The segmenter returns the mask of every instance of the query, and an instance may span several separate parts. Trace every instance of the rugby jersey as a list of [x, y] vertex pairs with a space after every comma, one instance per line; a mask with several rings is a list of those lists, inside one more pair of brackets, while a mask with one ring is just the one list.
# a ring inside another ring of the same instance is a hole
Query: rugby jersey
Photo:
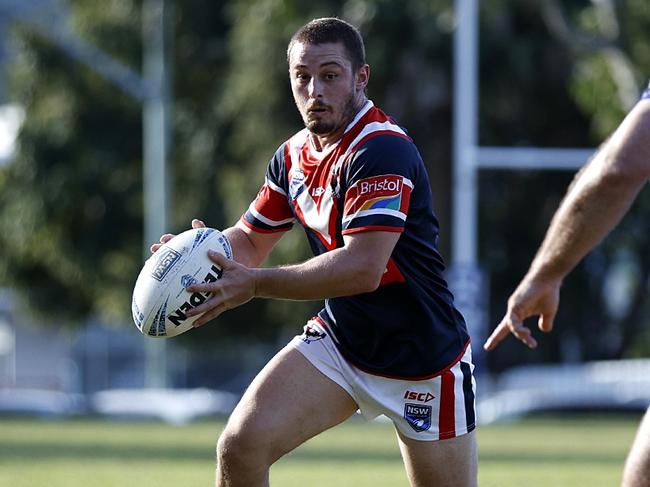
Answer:
[[648, 88], [642, 93], [641, 97], [642, 101], [644, 99], [650, 99], [650, 83], [649, 81]]
[[348, 126], [339, 142], [321, 154], [312, 147], [307, 129], [302, 130], [280, 146], [268, 166], [265, 181], [256, 198], [242, 217], [241, 222], [256, 232], [281, 232], [289, 230], [296, 221], [304, 228], [313, 253], [317, 255], [344, 246], [343, 235], [366, 231], [401, 232], [378, 289], [368, 293], [327, 299], [317, 318], [329, 331], [342, 355], [360, 369], [378, 375], [403, 378], [425, 378], [434, 376], [459, 359], [470, 342], [463, 317], [454, 306], [453, 297], [443, 277], [444, 263], [437, 247], [439, 227], [431, 205], [432, 196], [427, 171], [416, 147], [408, 135], [369, 100]]

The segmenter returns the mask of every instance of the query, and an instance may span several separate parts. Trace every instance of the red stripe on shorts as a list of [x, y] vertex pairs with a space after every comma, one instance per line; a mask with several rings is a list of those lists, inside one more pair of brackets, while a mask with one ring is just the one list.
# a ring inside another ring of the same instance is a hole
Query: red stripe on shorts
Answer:
[[441, 376], [441, 392], [439, 418], [439, 438], [442, 439], [452, 438], [456, 436], [455, 427], [455, 377], [453, 373], [450, 369], [446, 369]]

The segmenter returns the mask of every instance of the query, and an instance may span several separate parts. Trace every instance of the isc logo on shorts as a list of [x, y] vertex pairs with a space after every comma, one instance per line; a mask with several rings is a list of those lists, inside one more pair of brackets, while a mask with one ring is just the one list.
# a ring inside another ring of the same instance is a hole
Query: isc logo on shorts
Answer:
[[428, 392], [423, 392], [419, 393], [414, 391], [407, 390], [402, 398], [409, 400], [422, 402], [426, 403], [436, 398], [434, 395]]
[[432, 412], [432, 407], [430, 406], [419, 404], [414, 404], [406, 403], [404, 410], [404, 418], [408, 423], [416, 432], [420, 432], [428, 430], [431, 426]]

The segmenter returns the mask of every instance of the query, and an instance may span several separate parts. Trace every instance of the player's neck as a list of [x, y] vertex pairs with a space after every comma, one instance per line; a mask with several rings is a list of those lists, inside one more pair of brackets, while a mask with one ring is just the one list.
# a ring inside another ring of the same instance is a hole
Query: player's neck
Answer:
[[341, 139], [349, 122], [348, 122], [333, 132], [325, 135], [319, 135], [312, 133], [310, 134], [311, 138], [311, 144], [313, 149], [318, 152], [324, 152], [337, 144]]

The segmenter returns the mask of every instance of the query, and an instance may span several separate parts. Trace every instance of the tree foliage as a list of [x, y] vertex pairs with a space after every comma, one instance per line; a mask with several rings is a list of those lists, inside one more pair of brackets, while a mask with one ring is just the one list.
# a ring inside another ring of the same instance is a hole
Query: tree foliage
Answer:
[[[266, 163], [277, 147], [301, 126], [287, 80], [286, 45], [292, 33], [309, 18], [338, 15], [359, 26], [366, 40], [371, 75], [368, 96], [409, 130], [428, 164], [437, 212], [441, 221], [443, 254], [449, 259], [449, 207], [450, 195], [453, 2], [445, 0], [237, 0], [223, 1], [189, 0], [173, 2], [174, 72], [171, 232], [187, 228], [192, 217], [199, 217], [220, 229], [238, 220], [262, 182]], [[15, 55], [11, 68], [11, 97], [25, 106], [27, 117], [21, 132], [19, 157], [0, 171], [0, 285], [16, 287], [34, 310], [59, 320], [82, 321], [91, 315], [128, 323], [131, 288], [142, 263], [142, 137], [140, 105], [87, 68], [74, 61], [33, 30], [24, 26], [16, 29]], [[595, 146], [629, 109], [632, 86], [637, 90], [650, 71], [650, 12], [645, 0], [606, 2], [528, 0], [515, 2], [485, 0], [481, 4], [480, 117], [481, 145]], [[646, 192], [615, 234], [574, 273], [564, 288], [559, 328], [528, 361], [572, 356], [567, 343], [577, 343], [583, 358], [636, 353], [650, 348], [637, 340], [650, 311], [640, 298], [647, 283], [650, 203]], [[571, 177], [567, 172], [485, 172], [480, 177], [480, 259], [491, 275], [490, 320], [495, 325], [504, 309], [506, 298], [526, 268]], [[73, 30], [137, 71], [141, 63], [141, 0], [84, 1], [70, 1]], [[191, 335], [199, 339], [251, 336], [268, 341], [295, 330], [319, 304], [256, 300]], [[300, 261], [309, 255], [303, 234], [297, 229], [284, 237], [269, 264]], [[628, 271], [632, 300], [612, 306], [607, 289]], [[495, 369], [523, 359], [515, 344], [509, 343], [490, 358]]]

